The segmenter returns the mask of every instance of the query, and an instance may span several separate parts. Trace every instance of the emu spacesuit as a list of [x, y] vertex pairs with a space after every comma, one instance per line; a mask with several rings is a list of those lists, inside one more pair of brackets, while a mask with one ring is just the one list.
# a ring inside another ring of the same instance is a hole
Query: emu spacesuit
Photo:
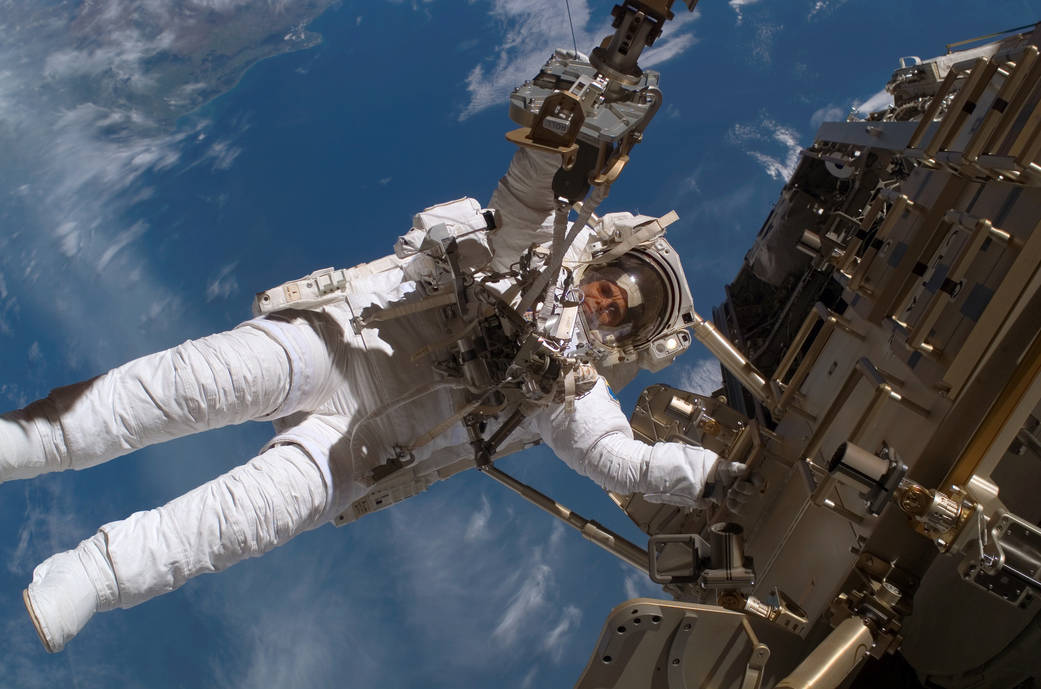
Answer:
[[[358, 328], [359, 313], [386, 313], [409, 300], [423, 282], [423, 256], [402, 253], [350, 271], [345, 296], [311, 308], [278, 310], [246, 322], [236, 328], [138, 359], [91, 380], [53, 391], [47, 398], [0, 417], [0, 481], [92, 466], [153, 443], [248, 420], [274, 420], [277, 434], [255, 458], [163, 506], [106, 525], [74, 549], [53, 556], [37, 567], [24, 599], [47, 650], [60, 651], [95, 612], [134, 605], [176, 588], [197, 574], [218, 571], [248, 557], [257, 556], [326, 521], [351, 521], [392, 459], [407, 455], [407, 465], [435, 481], [474, 453], [459, 411], [467, 405], [467, 389], [457, 379], [439, 372], [421, 348], [446, 337], [438, 309], [417, 308], [406, 317], [375, 319]], [[649, 446], [633, 439], [630, 427], [603, 378], [591, 377], [534, 408], [501, 449], [502, 453], [542, 440], [568, 465], [610, 491], [680, 504], [694, 504], [717, 467], [716, 454], [674, 442]], [[560, 158], [521, 148], [491, 200], [500, 227], [486, 233], [493, 253], [488, 271], [506, 271], [534, 244], [551, 240], [555, 201], [550, 184]], [[630, 310], [653, 314], [657, 306], [644, 300], [619, 276]]]

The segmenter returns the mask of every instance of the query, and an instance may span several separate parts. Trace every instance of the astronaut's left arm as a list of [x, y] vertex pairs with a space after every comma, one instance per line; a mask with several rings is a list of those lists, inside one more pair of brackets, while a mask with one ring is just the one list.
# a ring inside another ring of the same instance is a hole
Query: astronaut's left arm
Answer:
[[649, 501], [685, 506], [696, 506], [706, 485], [714, 480], [719, 458], [713, 451], [680, 443], [657, 443], [652, 446], [635, 439], [630, 426], [618, 403], [612, 396], [604, 379], [600, 378], [590, 392], [574, 401], [574, 410], [569, 412], [563, 405], [555, 405], [544, 409], [533, 416], [532, 420], [537, 431], [554, 453], [575, 471], [592, 479], [604, 489], [620, 494], [640, 493]]
[[553, 217], [556, 206], [556, 197], [552, 188], [554, 176], [559, 169], [561, 160], [559, 155], [521, 147], [514, 154], [506, 174], [501, 178], [488, 204], [489, 208], [495, 209], [499, 217], [499, 227], [489, 235], [494, 257], [490, 266], [493, 270], [504, 271], [531, 245], [550, 241], [552, 237]]

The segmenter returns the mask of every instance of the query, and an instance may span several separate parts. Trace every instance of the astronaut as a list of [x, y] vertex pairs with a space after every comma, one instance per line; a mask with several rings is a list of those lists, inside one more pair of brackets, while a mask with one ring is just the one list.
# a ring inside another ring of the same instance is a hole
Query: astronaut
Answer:
[[[619, 213], [598, 218], [570, 247], [558, 286], [525, 314], [510, 316], [507, 307], [520, 301], [525, 271], [534, 275], [550, 250], [559, 206], [550, 184], [560, 158], [521, 148], [485, 210], [468, 199], [427, 210], [389, 257], [345, 271], [324, 271], [258, 295], [255, 317], [238, 327], [138, 359], [88, 381], [52, 391], [48, 397], [0, 417], [0, 482], [57, 471], [90, 467], [154, 443], [249, 420], [273, 420], [277, 435], [250, 461], [164, 505], [109, 524], [71, 550], [54, 555], [39, 565], [22, 597], [46, 650], [60, 652], [96, 612], [129, 607], [182, 586], [188, 579], [261, 554], [324, 522], [343, 524], [474, 464], [474, 448], [486, 447], [494, 457], [543, 441], [568, 465], [613, 493], [642, 493], [648, 500], [694, 506], [708, 483], [731, 481], [740, 468], [704, 449], [677, 443], [645, 444], [637, 440], [607, 385], [622, 386], [641, 368], [661, 368], [689, 344], [690, 294], [675, 254], [661, 236], [668, 221]], [[514, 410], [519, 423], [500, 446], [488, 447], [478, 435]], [[551, 361], [537, 380], [523, 365], [541, 352]], [[528, 317], [540, 324], [520, 345], [509, 337]], [[453, 248], [447, 260], [429, 246]]]

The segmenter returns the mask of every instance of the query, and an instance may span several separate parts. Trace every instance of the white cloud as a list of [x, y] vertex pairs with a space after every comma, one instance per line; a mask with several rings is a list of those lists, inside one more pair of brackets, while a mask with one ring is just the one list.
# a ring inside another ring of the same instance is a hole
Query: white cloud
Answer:
[[[190, 3], [203, 8], [215, 10], [219, 12], [227, 12], [236, 8], [241, 5], [247, 4], [252, 0], [189, 0]], [[285, 5], [285, 0], [281, 0], [276, 4]]]
[[231, 168], [234, 161], [241, 152], [241, 148], [233, 146], [230, 141], [215, 141], [204, 156], [213, 160], [213, 169], [218, 170], [227, 170]]
[[[163, 132], [152, 120], [137, 112], [124, 112], [86, 103], [67, 110], [52, 124], [36, 132], [52, 139], [52, 146], [41, 161], [54, 176], [51, 183], [51, 201], [67, 205], [84, 200], [78, 195], [104, 193], [100, 200], [107, 200], [136, 183], [145, 173], [168, 169], [178, 162], [182, 154], [179, 147], [186, 134]], [[90, 188], [95, 184], [102, 188]]]
[[682, 184], [687, 191], [692, 191], [698, 194], [701, 194], [701, 189], [698, 181], [700, 176], [696, 173], [684, 179]]
[[561, 521], [553, 521], [552, 524], [548, 545], [550, 552], [557, 552], [564, 544], [564, 539], [568, 536], [568, 531]]
[[[474, 66], [466, 78], [469, 100], [459, 116], [463, 120], [489, 107], [501, 105], [514, 87], [533, 77], [556, 48], [571, 48], [573, 43], [565, 8], [559, 0], [492, 0], [492, 16], [501, 26], [505, 37], [495, 56]], [[673, 58], [695, 43], [694, 36], [685, 29], [697, 16], [677, 7], [676, 18], [667, 24], [656, 45], [643, 55], [640, 64], [648, 67]], [[587, 0], [576, 0], [570, 4], [576, 40], [580, 51], [586, 52], [614, 31], [607, 20], [593, 22]]]
[[43, 66], [43, 74], [46, 79], [55, 80], [69, 77], [106, 75], [134, 91], [142, 92], [155, 86], [155, 81], [147, 73], [143, 65], [144, 61], [169, 48], [174, 40], [174, 34], [168, 30], [155, 37], [149, 37], [138, 30], [128, 29], [101, 34], [99, 40], [82, 49], [60, 49], [47, 56]]
[[[491, 106], [501, 104], [514, 87], [535, 75], [555, 48], [573, 45], [568, 22], [560, 20], [565, 8], [555, 0], [492, 0], [491, 16], [500, 24], [504, 38], [491, 63], [485, 62], [475, 65], [466, 79], [469, 101], [460, 114], [460, 120], [465, 119]], [[579, 48], [593, 44], [593, 35], [585, 29], [591, 15], [586, 0], [577, 0], [570, 7]]]
[[691, 33], [684, 32], [687, 25], [695, 21], [700, 15], [699, 11], [689, 12], [677, 5], [675, 17], [666, 25], [662, 35], [656, 42], [654, 46], [645, 50], [638, 63], [643, 67], [653, 67], [661, 64], [684, 52], [697, 43], [696, 37]]
[[560, 662], [566, 647], [566, 637], [569, 631], [581, 624], [582, 614], [580, 609], [572, 605], [567, 605], [562, 612], [559, 621], [548, 633], [543, 643], [543, 649], [548, 652], [555, 662]]
[[850, 109], [830, 104], [815, 111], [811, 116], [810, 123], [812, 127], [816, 128], [825, 122], [829, 122], [844, 121]]
[[[764, 117], [758, 126], [734, 124], [728, 134], [729, 141], [739, 146], [759, 163], [763, 170], [773, 179], [787, 180], [795, 170], [801, 154], [802, 148], [798, 140], [798, 132]], [[775, 149], [769, 152], [757, 150], [765, 145]]]
[[549, 567], [543, 564], [535, 566], [525, 579], [520, 588], [513, 596], [503, 614], [500, 622], [492, 632], [492, 636], [511, 647], [517, 640], [521, 629], [531, 620], [544, 611], [546, 604], [547, 588], [553, 576]]
[[624, 574], [623, 586], [626, 599], [630, 599], [643, 597], [654, 598], [659, 598], [663, 596], [663, 592], [660, 586], [651, 581], [645, 574], [638, 573], [627, 567], [623, 572]]
[[797, 162], [797, 158], [794, 162], [790, 156], [783, 162], [772, 156], [759, 152], [752, 151], [748, 153], [761, 164], [764, 170], [771, 178], [784, 181], [794, 172], [795, 167], [792, 163]]
[[466, 528], [464, 537], [466, 541], [470, 542], [482, 540], [486, 540], [489, 535], [488, 523], [491, 516], [491, 506], [486, 496], [482, 495], [481, 500], [482, 503], [480, 509], [472, 514]]
[[678, 387], [684, 390], [707, 396], [722, 386], [722, 377], [719, 363], [714, 357], [702, 360], [691, 366], [686, 366], [680, 369], [680, 381]]
[[[169, 95], [164, 96], [164, 101], [170, 106], [174, 108], [183, 108], [189, 106], [193, 103], [198, 102], [200, 95], [208, 89], [209, 85], [205, 82], [193, 82], [176, 87]], [[205, 137], [200, 134], [200, 140]]]
[[830, 14], [845, 4], [847, 0], [816, 0], [807, 17], [808, 20], [812, 20], [819, 15], [824, 14]]
[[206, 293], [206, 301], [210, 302], [218, 298], [226, 299], [234, 294], [238, 291], [238, 284], [233, 272], [238, 265], [238, 261], [234, 261], [221, 268], [216, 277], [207, 284]]
[[772, 61], [772, 55], [771, 51], [773, 46], [775, 36], [783, 27], [779, 25], [760, 23], [755, 26], [756, 38], [753, 47], [753, 55], [763, 63], [769, 65]]
[[[392, 662], [391, 652], [373, 632], [380, 624], [358, 611], [367, 605], [365, 562], [359, 557], [344, 558], [331, 547], [322, 548], [317, 533], [288, 545], [261, 560], [242, 564], [221, 575], [222, 581], [191, 582], [184, 592], [175, 593], [199, 615], [206, 615], [222, 646], [218, 653], [199, 654], [210, 661], [211, 686], [227, 689], [274, 689], [293, 686], [322, 687], [344, 684], [339, 661], [346, 652], [352, 656], [350, 685], [369, 686], [379, 685], [379, 664]], [[329, 532], [326, 541], [329, 546], [344, 535], [340, 532]], [[300, 558], [307, 558], [306, 570], [300, 570]]]
[[33, 284], [38, 280], [40, 273], [37, 269], [38, 265], [37, 250], [33, 250], [29, 254], [26, 261], [25, 259], [22, 276], [26, 283]]
[[102, 254], [97, 263], [97, 272], [102, 272], [117, 253], [133, 241], [141, 236], [146, 232], [148, 225], [143, 221], [138, 221], [130, 228], [118, 234]]
[[[500, 622], [491, 634], [507, 647], [517, 646], [521, 640], [531, 643], [531, 630], [541, 628], [543, 620], [552, 617], [552, 612], [558, 603], [556, 599], [556, 581], [550, 563], [556, 560], [552, 554], [561, 550], [567, 529], [559, 522], [553, 522], [547, 549], [537, 548], [533, 553], [532, 564], [523, 575], [522, 583], [507, 605]], [[559, 662], [567, 645], [567, 633], [581, 622], [581, 611], [572, 605], [567, 605], [561, 612], [559, 620], [545, 637], [537, 633], [535, 638], [542, 638], [541, 647], [555, 662]]]
[[53, 658], [47, 665], [46, 671], [41, 671], [41, 666], [45, 661], [45, 655], [37, 635], [21, 605], [20, 595], [12, 594], [11, 599], [18, 601], [11, 605], [11, 609], [21, 608], [19, 613], [2, 621], [0, 635], [4, 640], [3, 657], [0, 661], [0, 672], [4, 679], [4, 686], [21, 689], [51, 689], [56, 686], [67, 686], [132, 687], [141, 686], [134, 676], [134, 671], [126, 667], [126, 663], [117, 662], [105, 649], [122, 643], [118, 637], [90, 640], [79, 639], [58, 658]]
[[[557, 571], [566, 568], [568, 529], [539, 517], [521, 520], [510, 510], [482, 497], [475, 516], [472, 496], [460, 503], [461, 484], [450, 482], [388, 511], [387, 515], [392, 528], [386, 538], [393, 547], [394, 597], [405, 612], [402, 623], [424, 649], [424, 656], [435, 659], [441, 671], [489, 669], [499, 662], [494, 658], [522, 647], [526, 655], [552, 659], [558, 651], [544, 647], [547, 625], [555, 629], [565, 620], [560, 615], [572, 601], [562, 601]], [[570, 627], [562, 626], [557, 637], [557, 647], [567, 646], [578, 619], [569, 614]], [[476, 656], [469, 649], [481, 647], [493, 652]], [[452, 634], [445, 635], [445, 620], [451, 620]], [[473, 524], [480, 537], [470, 538]]]
[[737, 23], [740, 24], [743, 20], [743, 16], [742, 9], [744, 6], [752, 4], [759, 0], [729, 0], [728, 4], [735, 12], [737, 16]]
[[[343, 651], [347, 639], [339, 635], [341, 625], [334, 615], [352, 616], [352, 610], [330, 589], [316, 590], [289, 575], [289, 590], [281, 593], [290, 597], [292, 603], [288, 605], [283, 601], [258, 605], [256, 601], [243, 602], [249, 606], [249, 626], [242, 629], [246, 632], [242, 651], [250, 660], [244, 664], [245, 674], [225, 678], [228, 686], [252, 689], [297, 686], [331, 686], [337, 684], [336, 659]], [[217, 660], [213, 668], [219, 675], [227, 671], [224, 661]]]
[[624, 585], [625, 595], [627, 599], [631, 599], [641, 597], [641, 595], [637, 587], [640, 580], [634, 575], [628, 575], [624, 581]]
[[68, 221], [59, 226], [55, 232], [56, 235], [59, 239], [59, 244], [62, 254], [68, 258], [72, 258], [79, 253], [81, 246], [81, 237], [77, 227], [77, 223], [73, 221]]
[[[179, 117], [216, 94], [221, 85], [237, 76], [193, 58], [210, 53], [219, 35], [221, 49], [235, 50], [234, 40], [258, 39], [253, 51], [228, 62], [239, 70], [245, 65], [242, 56], [253, 55], [265, 29], [279, 37], [322, 9], [329, 1], [299, 2], [272, 0], [249, 7], [241, 0], [162, 2], [155, 0], [99, 0], [89, 3], [8, 3], [0, 16], [0, 32], [15, 39], [0, 43], [0, 143], [10, 187], [1, 190], [18, 203], [7, 211], [7, 222], [21, 230], [4, 238], [9, 243], [0, 250], [0, 269], [23, 284], [11, 286], [26, 311], [54, 312], [55, 337], [64, 337], [89, 367], [96, 370], [170, 343], [169, 329], [196, 334], [208, 330], [198, 313], [180, 322], [154, 319], [152, 331], [139, 331], [139, 321], [125, 314], [147, 314], [151, 304], [175, 304], [182, 286], [154, 268], [155, 252], [137, 240], [147, 228], [133, 215], [134, 205], [149, 198], [155, 173], [205, 160], [218, 170], [230, 167], [241, 150], [226, 139], [202, 146], [209, 123], [198, 116]], [[47, 293], [24, 289], [46, 273], [63, 276]], [[222, 15], [201, 23], [200, 10]], [[5, 308], [0, 330], [8, 327], [9, 312]], [[133, 290], [125, 288], [135, 275]], [[112, 271], [116, 263], [127, 270]]]
[[63, 488], [64, 483], [59, 477], [46, 480], [25, 483], [25, 497], [26, 509], [18, 531], [17, 542], [13, 551], [8, 554], [6, 564], [8, 571], [15, 575], [28, 576], [37, 564], [54, 553], [74, 547], [81, 540], [89, 536], [89, 531], [77, 517], [73, 496]]
[[182, 317], [185, 311], [184, 303], [181, 297], [170, 293], [166, 293], [159, 296], [144, 306], [140, 313], [138, 324], [142, 326], [150, 326], [177, 320]]

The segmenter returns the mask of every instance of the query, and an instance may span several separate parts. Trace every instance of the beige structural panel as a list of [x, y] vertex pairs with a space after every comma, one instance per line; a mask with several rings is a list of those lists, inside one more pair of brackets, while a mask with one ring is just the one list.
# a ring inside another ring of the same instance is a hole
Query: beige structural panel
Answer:
[[757, 689], [761, 686], [765, 666], [770, 654], [767, 646], [760, 642], [744, 614], [715, 606], [637, 598], [619, 605], [609, 614], [588, 664], [575, 687], [581, 689]]
[[[737, 521], [745, 532], [744, 553], [754, 560], [755, 583], [740, 593], [765, 599], [776, 586], [805, 611], [809, 623], [795, 634], [753, 623], [773, 653], [767, 682], [776, 682], [810, 658], [785, 686], [813, 686], [823, 667], [836, 669], [834, 684], [867, 653], [876, 657], [898, 648], [939, 687], [968, 687], [970, 673], [983, 689], [999, 689], [1003, 677], [1022, 678], [1030, 660], [1026, 648], [1041, 604], [988, 559], [986, 567], [977, 540], [1005, 516], [1019, 524], [1037, 524], [1041, 510], [1041, 264], [1041, 59], [1034, 36], [1020, 35], [899, 69], [888, 86], [897, 98], [895, 107], [868, 120], [824, 124], [782, 193], [774, 214], [807, 225], [793, 228], [791, 248], [759, 242], [734, 285], [757, 299], [765, 291], [785, 311], [766, 322], [753, 301], [734, 298], [716, 313], [720, 328], [738, 338], [757, 333], [742, 352], [699, 318], [700, 336], [748, 391], [747, 417], [726, 413], [718, 400], [682, 396], [634, 415], [636, 435], [650, 442], [675, 438], [753, 461], [762, 487], [740, 515], [652, 505], [633, 495], [613, 497], [648, 534], [702, 534], [715, 520]], [[696, 687], [701, 678], [667, 673], [677, 636], [630, 636], [628, 620], [645, 609], [614, 611], [579, 687]], [[848, 443], [883, 467], [879, 472], [840, 481], [836, 449]], [[685, 601], [714, 599], [715, 592], [671, 583], [665, 591]], [[740, 668], [747, 657], [715, 641], [719, 667]], [[604, 656], [641, 658], [644, 677], [604, 661]], [[783, 280], [754, 271], [784, 265], [799, 266]], [[817, 656], [809, 655], [832, 627], [844, 631]], [[959, 654], [950, 677], [942, 676], [944, 653]], [[659, 615], [680, 625], [693, 608]], [[835, 281], [816, 292], [798, 293], [805, 285]], [[1005, 658], [1012, 672], [993, 670]], [[1019, 546], [1041, 536], [1020, 535]], [[1017, 560], [1027, 570], [1030, 557]]]

